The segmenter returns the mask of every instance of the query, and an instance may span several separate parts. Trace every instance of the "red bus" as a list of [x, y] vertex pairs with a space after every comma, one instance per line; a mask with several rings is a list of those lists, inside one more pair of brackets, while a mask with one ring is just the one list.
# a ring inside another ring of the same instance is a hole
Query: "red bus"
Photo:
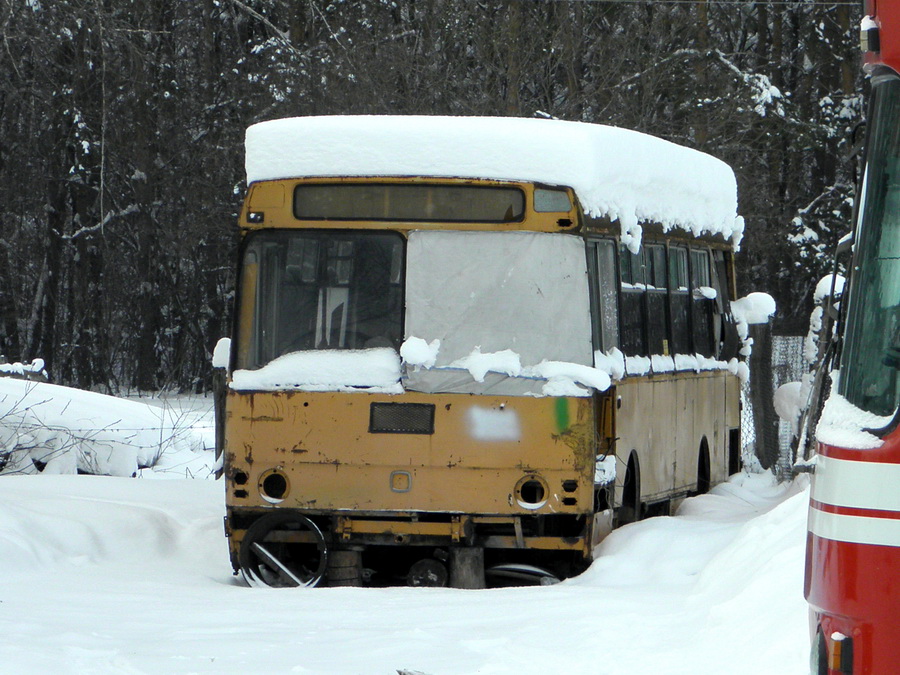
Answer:
[[900, 74], [900, 1], [869, 0], [861, 27], [865, 66], [871, 82], [865, 161], [858, 197], [849, 296], [845, 317], [839, 375], [819, 425], [817, 462], [812, 485], [807, 543], [805, 594], [810, 605], [812, 642], [811, 669], [815, 675], [896, 673], [900, 665]]

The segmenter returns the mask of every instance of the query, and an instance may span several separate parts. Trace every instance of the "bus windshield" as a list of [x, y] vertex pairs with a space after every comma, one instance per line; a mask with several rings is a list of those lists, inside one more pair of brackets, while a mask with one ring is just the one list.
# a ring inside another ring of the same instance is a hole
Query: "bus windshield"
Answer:
[[399, 348], [402, 333], [403, 257], [404, 239], [394, 232], [324, 231], [295, 230], [291, 231], [261, 231], [253, 234], [245, 250], [242, 271], [241, 343], [237, 367], [251, 369], [262, 366], [280, 355], [297, 351], [335, 349]]
[[856, 406], [874, 414], [883, 416], [894, 414], [900, 402], [900, 280], [900, 123], [900, 78], [892, 76], [873, 82], [873, 104], [870, 121], [870, 137], [859, 212], [854, 259], [855, 268], [846, 327], [839, 392]]
[[546, 360], [591, 366], [593, 361], [587, 268], [583, 239], [563, 234], [508, 232], [415, 231], [407, 241], [395, 232], [272, 230], [252, 234], [243, 257], [238, 369], [258, 369], [283, 354], [321, 350], [358, 350], [388, 347], [398, 351], [404, 335], [408, 336], [441, 341], [435, 369], [409, 368], [403, 380], [406, 388], [425, 392], [496, 393], [507, 395], [541, 394], [541, 378], [519, 378], [491, 370], [484, 380], [474, 378], [459, 362], [474, 353], [509, 352], [526, 368]]
[[571, 235], [528, 232], [419, 231], [411, 233], [408, 244], [406, 311], [406, 336], [441, 341], [435, 369], [408, 369], [403, 382], [406, 388], [429, 392], [491, 393], [518, 395], [540, 392], [540, 384], [490, 371], [481, 382], [461, 371], [460, 363], [474, 353], [513, 352], [525, 368], [547, 360], [592, 366], [593, 360], [587, 266], [584, 241]]

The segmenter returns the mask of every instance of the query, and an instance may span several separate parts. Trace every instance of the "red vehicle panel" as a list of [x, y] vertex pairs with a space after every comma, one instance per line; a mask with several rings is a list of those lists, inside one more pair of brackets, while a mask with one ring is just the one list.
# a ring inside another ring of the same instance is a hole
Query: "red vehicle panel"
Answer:
[[[900, 431], [896, 431], [876, 450], [851, 450], [819, 445], [819, 460], [812, 490], [806, 564], [805, 594], [811, 606], [814, 640], [824, 640], [824, 652], [831, 657], [835, 653], [834, 636], [838, 634], [852, 639], [852, 654], [844, 656], [845, 669], [820, 669], [814, 672], [831, 674], [842, 673], [865, 674], [891, 673], [900, 660], [900, 586], [897, 581], [900, 568], [900, 511], [882, 507], [888, 505], [900, 487], [893, 479], [900, 475]], [[886, 479], [882, 488], [871, 483], [873, 474]], [[883, 664], [895, 664], [886, 669]], [[832, 665], [840, 661], [832, 658]]]
[[[865, 70], [870, 75], [871, 99], [867, 122], [866, 167], [857, 194], [859, 202], [853, 241], [850, 286], [841, 328], [842, 336], [837, 393], [849, 403], [847, 415], [854, 416], [854, 407], [871, 421], [871, 429], [857, 429], [841, 441], [846, 447], [820, 443], [811, 492], [804, 591], [811, 608], [812, 657], [811, 664], [813, 675], [876, 675], [900, 673], [900, 225], [900, 8], [900, 0], [868, 0], [862, 26]], [[847, 421], [836, 415], [831, 424]]]
[[865, 56], [867, 64], [882, 64], [900, 72], [900, 4], [895, 0], [867, 0], [866, 7], [867, 16], [872, 17], [879, 30], [880, 49], [877, 53], [869, 52]]

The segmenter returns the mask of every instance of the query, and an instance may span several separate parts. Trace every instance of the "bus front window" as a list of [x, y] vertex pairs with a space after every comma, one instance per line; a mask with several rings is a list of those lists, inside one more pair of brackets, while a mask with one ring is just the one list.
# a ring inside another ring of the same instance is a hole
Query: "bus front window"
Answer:
[[524, 369], [548, 360], [591, 366], [593, 361], [589, 291], [584, 240], [565, 234], [530, 232], [415, 231], [409, 235], [405, 327], [407, 336], [441, 341], [435, 369], [408, 368], [403, 385], [416, 391], [516, 395], [540, 392], [542, 384], [536, 380], [492, 371], [487, 373], [483, 381], [472, 378], [459, 363], [474, 353], [514, 352]]
[[854, 259], [854, 271], [846, 329], [839, 392], [855, 405], [867, 411], [881, 416], [894, 414], [900, 401], [900, 382], [897, 377], [900, 366], [900, 123], [900, 78], [890, 77], [873, 81], [873, 107], [869, 123], [871, 136], [869, 144], [859, 212]]
[[264, 231], [252, 235], [244, 254], [244, 282], [241, 297], [242, 329], [238, 368], [253, 369], [264, 365], [278, 356], [295, 351], [335, 349], [399, 348], [402, 331], [403, 237], [391, 232], [319, 231]]

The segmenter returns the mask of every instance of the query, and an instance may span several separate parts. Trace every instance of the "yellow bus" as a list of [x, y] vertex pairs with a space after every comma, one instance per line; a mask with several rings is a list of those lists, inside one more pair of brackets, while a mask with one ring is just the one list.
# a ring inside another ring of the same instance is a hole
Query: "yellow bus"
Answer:
[[514, 583], [551, 583], [586, 569], [599, 542], [615, 525], [668, 511], [673, 501], [705, 490], [739, 468], [740, 342], [728, 304], [735, 292], [732, 255], [742, 233], [732, 170], [707, 155], [639, 133], [597, 125], [537, 119], [345, 116], [276, 120], [251, 126], [246, 135], [248, 190], [239, 221], [242, 238], [233, 341], [221, 416], [231, 565], [253, 586], [420, 585], [473, 588]]

